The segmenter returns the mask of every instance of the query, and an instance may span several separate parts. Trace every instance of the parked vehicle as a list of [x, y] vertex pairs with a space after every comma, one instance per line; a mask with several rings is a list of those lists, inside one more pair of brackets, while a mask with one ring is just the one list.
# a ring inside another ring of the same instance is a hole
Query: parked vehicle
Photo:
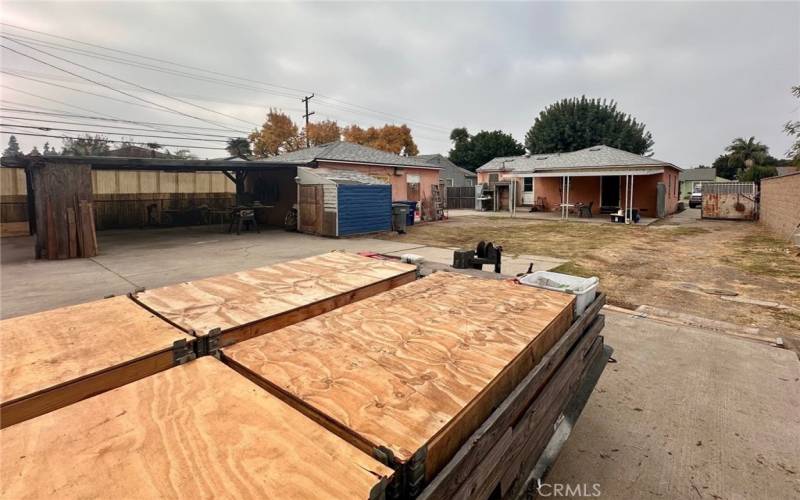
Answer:
[[694, 208], [701, 207], [702, 203], [702, 192], [698, 191], [693, 191], [690, 197], [689, 202], [689, 206], [690, 208]]

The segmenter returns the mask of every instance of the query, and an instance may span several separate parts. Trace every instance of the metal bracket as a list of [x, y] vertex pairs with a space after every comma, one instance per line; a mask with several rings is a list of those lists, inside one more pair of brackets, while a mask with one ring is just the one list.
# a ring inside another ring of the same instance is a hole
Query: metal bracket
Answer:
[[384, 446], [379, 446], [373, 449], [373, 457], [388, 467], [395, 468], [399, 465], [392, 451]]
[[426, 462], [428, 450], [426, 446], [422, 446], [412, 457], [410, 461], [406, 464], [407, 472], [406, 479], [408, 495], [413, 498], [419, 495], [422, 491], [425, 485], [426, 473]]
[[193, 346], [190, 346], [186, 339], [183, 339], [173, 342], [173, 361], [174, 365], [180, 365], [196, 359], [196, 355], [193, 349]]
[[221, 328], [214, 328], [205, 335], [197, 337], [195, 344], [195, 352], [197, 357], [209, 355], [219, 358], [219, 341], [221, 334]]

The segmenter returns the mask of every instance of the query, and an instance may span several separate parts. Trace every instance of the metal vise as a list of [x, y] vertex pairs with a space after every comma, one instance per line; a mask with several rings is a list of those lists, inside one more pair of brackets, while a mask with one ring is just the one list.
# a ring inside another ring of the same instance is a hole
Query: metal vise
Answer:
[[494, 246], [491, 242], [487, 243], [483, 241], [479, 241], [475, 250], [458, 250], [454, 251], [453, 268], [460, 269], [466, 269], [470, 268], [482, 270], [483, 266], [487, 264], [494, 265], [494, 273], [501, 273], [501, 264], [502, 246]]

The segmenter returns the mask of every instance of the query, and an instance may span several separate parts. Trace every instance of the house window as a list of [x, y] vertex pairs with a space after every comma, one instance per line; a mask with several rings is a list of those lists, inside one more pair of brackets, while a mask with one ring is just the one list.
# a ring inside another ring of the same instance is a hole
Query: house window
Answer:
[[489, 181], [490, 183], [494, 183], [499, 181], [499, 174], [495, 173], [493, 173], [489, 175]]
[[410, 201], [420, 201], [420, 176], [415, 174], [407, 174], [407, 199]]
[[446, 186], [449, 187], [454, 187], [454, 179], [451, 178], [447, 178], [446, 181]]
[[532, 192], [533, 190], [533, 178], [531, 177], [527, 177], [523, 178], [523, 191], [526, 192]]
[[474, 183], [473, 179], [469, 178], [465, 179], [465, 186], [468, 187], [474, 187]]

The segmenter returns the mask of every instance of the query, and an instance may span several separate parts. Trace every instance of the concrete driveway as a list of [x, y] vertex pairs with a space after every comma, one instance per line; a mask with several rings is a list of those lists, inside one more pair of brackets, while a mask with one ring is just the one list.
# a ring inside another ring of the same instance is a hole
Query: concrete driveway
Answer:
[[615, 363], [609, 363], [546, 481], [551, 484], [588, 485], [598, 484], [603, 498], [620, 499], [751, 499], [800, 499], [800, 363], [795, 353], [762, 343], [702, 330], [666, 324], [647, 318], [606, 311], [605, 341], [614, 348]]
[[[33, 259], [34, 242], [32, 237], [1, 238], [0, 246], [0, 319], [103, 298], [108, 295], [122, 295], [141, 287], [153, 288], [252, 268], [289, 260], [307, 257], [334, 250], [381, 252], [399, 256], [405, 253], [415, 253], [430, 261], [451, 264], [453, 249], [369, 238], [352, 238], [334, 239], [276, 230], [236, 235], [219, 232], [218, 225], [180, 228], [106, 231], [98, 232], [100, 255], [94, 258], [50, 261]], [[549, 270], [567, 261], [561, 259], [522, 255], [503, 257], [503, 273], [513, 275], [525, 271], [532, 262], [535, 270]]]

